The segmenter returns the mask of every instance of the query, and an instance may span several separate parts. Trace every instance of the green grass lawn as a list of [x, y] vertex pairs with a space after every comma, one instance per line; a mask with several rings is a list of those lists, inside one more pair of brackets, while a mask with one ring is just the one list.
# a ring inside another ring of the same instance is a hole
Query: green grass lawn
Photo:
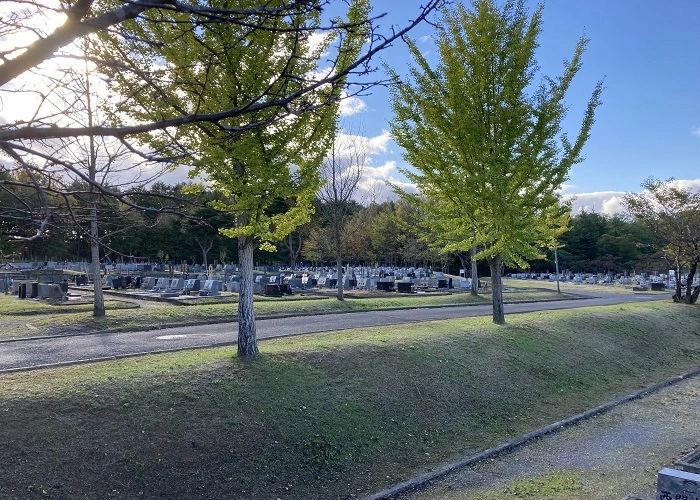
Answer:
[[0, 442], [4, 443], [0, 465], [0, 496], [10, 498], [347, 498], [367, 494], [461, 456], [467, 455], [696, 367], [700, 358], [700, 307], [654, 302], [508, 316], [508, 325], [495, 326], [486, 318], [475, 318], [335, 332], [261, 342], [261, 358], [248, 362], [238, 361], [231, 348], [196, 350], [0, 376]]
[[[151, 303], [152, 307], [136, 308], [125, 300], [106, 300], [107, 316], [102, 318], [92, 318], [92, 304], [71, 305], [65, 302], [57, 306], [50, 305], [44, 301], [22, 300], [10, 295], [0, 295], [0, 339], [62, 334], [98, 332], [108, 330], [135, 330], [192, 324], [207, 324], [236, 320], [237, 306], [234, 296], [224, 296], [220, 303], [207, 298], [202, 304], [185, 307], [164, 303]], [[411, 295], [389, 294], [383, 296], [360, 298], [348, 298], [341, 302], [333, 298], [296, 295], [279, 299], [260, 297], [255, 298], [255, 312], [258, 319], [294, 315], [327, 314], [368, 310], [481, 304], [490, 303], [490, 296], [484, 294], [474, 297], [467, 293], [450, 294], [417, 294]], [[550, 290], [523, 289], [506, 292], [503, 299], [507, 302], [566, 299], [572, 296], [565, 294], [559, 295]]]
[[[608, 284], [589, 284], [585, 283], [577, 284], [570, 281], [568, 282], [560, 282], [560, 288], [562, 292], [575, 293], [622, 293], [626, 294], [639, 293], [633, 290], [634, 285]], [[504, 286], [513, 290], [542, 289], [556, 290], [556, 281], [551, 281], [529, 280], [510, 278], [503, 278]], [[664, 292], [656, 292], [646, 291], [640, 293], [650, 294], [656, 294]], [[673, 292], [673, 290], [665, 290], [668, 292]]]

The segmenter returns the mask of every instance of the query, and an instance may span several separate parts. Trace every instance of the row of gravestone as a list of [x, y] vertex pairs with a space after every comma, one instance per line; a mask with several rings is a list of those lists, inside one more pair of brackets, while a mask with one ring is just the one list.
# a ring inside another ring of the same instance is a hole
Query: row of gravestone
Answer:
[[150, 293], [157, 293], [163, 296], [195, 295], [204, 296], [218, 296], [222, 290], [220, 281], [216, 280], [201, 280], [197, 278], [188, 279], [178, 278], [169, 279], [165, 278], [145, 277], [142, 282], [141, 289]]
[[21, 299], [33, 298], [40, 299], [48, 299], [58, 301], [67, 300], [68, 285], [67, 282], [53, 283], [42, 283], [34, 281], [29, 281], [15, 280], [12, 284], [12, 291]]

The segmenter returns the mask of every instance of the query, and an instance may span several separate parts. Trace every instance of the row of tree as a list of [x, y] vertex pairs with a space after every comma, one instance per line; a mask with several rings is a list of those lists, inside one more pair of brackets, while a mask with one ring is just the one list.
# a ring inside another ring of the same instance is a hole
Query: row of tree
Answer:
[[[353, 199], [337, 207], [333, 202], [319, 198], [314, 201], [315, 210], [309, 221], [276, 243], [276, 251], [256, 249], [255, 263], [292, 267], [328, 265], [337, 266], [338, 238], [342, 248], [340, 264], [428, 267], [455, 273], [463, 266], [457, 253], [446, 253], [428, 243], [438, 238], [432, 229], [419, 226], [420, 214], [417, 207], [403, 200], [371, 203], [365, 207]], [[114, 208], [111, 213], [102, 205], [100, 216], [100, 237], [103, 242], [102, 262], [144, 261], [179, 264], [204, 264], [237, 262], [237, 242], [219, 231], [235, 224], [233, 216], [210, 207], [216, 196], [212, 190], [189, 194], [186, 184], [170, 186], [157, 182], [145, 191], [137, 203], [156, 209], [173, 206], [172, 200], [187, 200], [191, 203], [179, 214], [131, 210], [112, 201]], [[665, 241], [646, 223], [620, 214], [610, 216], [583, 211], [570, 219], [566, 231], [560, 236], [559, 261], [561, 269], [576, 272], [594, 272], [629, 273], [667, 270], [674, 266], [663, 258]], [[28, 260], [63, 260], [82, 261], [91, 259], [90, 239], [70, 221], [63, 225], [54, 225], [44, 238], [11, 243], [7, 238], [0, 239], [0, 247], [7, 257]], [[529, 269], [535, 272], [554, 272], [554, 251], [543, 246], [543, 258], [529, 261]], [[12, 218], [0, 214], [0, 231], [6, 235], [12, 233]], [[0, 193], [2, 207], [12, 206], [7, 194]], [[81, 201], [73, 200], [70, 205], [77, 211]], [[338, 212], [334, 217], [326, 215], [334, 210]], [[523, 268], [508, 268], [520, 272]]]
[[[372, 76], [372, 58], [420, 23], [444, 1], [427, 0], [406, 27], [380, 32], [367, 0], [345, 1], [346, 13], [327, 14], [338, 7], [329, 0], [302, 2], [244, 0], [235, 2], [135, 0], [85, 0], [58, 2], [24, 1], [21, 11], [0, 18], [0, 31], [5, 41], [0, 62], [0, 87], [3, 100], [27, 98], [37, 106], [23, 117], [0, 125], [0, 148], [9, 162], [3, 164], [2, 189], [10, 200], [7, 211], [16, 223], [5, 230], [10, 238], [36, 239], [60, 232], [61, 220], [71, 220], [82, 229], [73, 239], [89, 238], [96, 283], [99, 246], [115, 245], [115, 230], [107, 231], [111, 214], [147, 220], [178, 211], [198, 225], [204, 220], [190, 214], [191, 200], [170, 198], [166, 206], [157, 208], [145, 202], [138, 181], [126, 189], [115, 190], [113, 168], [122, 150], [128, 152], [127, 166], [180, 165], [186, 165], [202, 184], [190, 186], [186, 194], [204, 196], [203, 184], [217, 194], [198, 208], [216, 210], [231, 218], [221, 233], [235, 239], [241, 280], [238, 314], [238, 355], [257, 355], [253, 299], [253, 251], [268, 248], [309, 220], [313, 198], [321, 184], [319, 166], [335, 136], [340, 101], [384, 82]], [[96, 289], [94, 315], [104, 314], [101, 291]], [[64, 23], [55, 27], [43, 22], [52, 11]], [[22, 188], [32, 194], [16, 196]], [[99, 82], [102, 92], [92, 91]]]
[[[306, 2], [244, 2], [80, 0], [62, 6], [65, 24], [43, 34], [36, 23], [53, 5], [30, 1], [22, 12], [0, 21], [0, 32], [10, 41], [0, 63], [0, 86], [4, 96], [39, 95], [37, 107], [26, 119], [0, 125], [0, 148], [13, 165], [4, 165], [0, 182], [8, 223], [2, 222], [4, 236], [29, 241], [47, 237], [65, 241], [80, 251], [81, 238], [88, 242], [96, 280], [101, 247], [115, 254], [151, 253], [155, 241], [160, 259], [191, 258], [197, 249], [205, 257], [225, 235], [237, 246], [221, 245], [220, 256], [235, 253], [242, 277], [238, 313], [238, 355], [257, 355], [252, 288], [255, 249], [273, 252], [282, 241], [292, 261], [304, 258], [322, 260], [332, 253], [338, 266], [348, 257], [392, 264], [471, 257], [473, 276], [476, 260], [487, 261], [493, 284], [493, 322], [505, 322], [500, 280], [505, 267], [525, 267], [551, 250], [573, 266], [596, 263], [624, 267], [646, 250], [627, 248], [617, 222], [607, 221], [606, 234], [582, 233], [561, 249], [570, 216], [558, 192], [572, 165], [579, 162], [603, 88], [595, 85], [573, 142], [561, 128], [568, 108], [563, 98], [580, 67], [586, 40], [581, 39], [559, 78], [539, 77], [535, 53], [542, 20], [542, 6], [529, 16], [524, 1], [474, 0], [471, 7], [429, 0], [406, 29], [380, 34], [367, 0], [350, 0], [345, 16], [324, 24], [322, 14], [330, 8], [329, 0]], [[416, 63], [405, 78], [388, 66], [395, 117], [390, 126], [412, 169], [403, 172], [418, 188], [417, 194], [394, 189], [402, 201], [360, 208], [351, 199], [364, 162], [358, 147], [349, 156], [337, 150], [339, 102], [383, 81], [363, 79], [372, 73], [371, 58], [400, 38], [406, 40]], [[150, 172], [154, 165], [187, 165], [198, 184], [143, 190], [143, 182], [115, 186], [115, 172]], [[406, 33], [442, 6], [435, 33], [440, 63], [433, 68]], [[95, 315], [104, 314], [100, 289], [95, 292]], [[183, 252], [179, 243], [186, 233], [196, 245]], [[150, 230], [157, 227], [162, 239], [148, 239]], [[630, 203], [630, 211], [647, 223], [647, 218]], [[318, 220], [312, 223], [315, 198]], [[102, 93], [90, 90], [102, 84]]]

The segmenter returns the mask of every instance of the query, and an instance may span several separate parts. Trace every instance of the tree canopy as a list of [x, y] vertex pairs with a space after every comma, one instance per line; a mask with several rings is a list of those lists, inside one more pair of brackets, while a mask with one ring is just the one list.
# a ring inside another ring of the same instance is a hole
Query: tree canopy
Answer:
[[[44, 146], [59, 138], [110, 137], [119, 140], [133, 155], [151, 163], [168, 162], [175, 165], [196, 152], [196, 145], [188, 135], [191, 131], [205, 129], [233, 135], [271, 124], [271, 120], [278, 120], [277, 127], [285, 127], [285, 117], [317, 113], [320, 107], [356, 93], [361, 93], [383, 81], [372, 75], [372, 58], [422, 21], [445, 0], [428, 0], [405, 26], [382, 33], [377, 22], [384, 15], [358, 17], [354, 20], [329, 19], [330, 0], [314, 0], [309, 2], [200, 0], [187, 1], [78, 0], [74, 2], [32, 0], [0, 4], [0, 36], [4, 37], [0, 57], [0, 100], [28, 100], [25, 114], [0, 125], [0, 151], [3, 156], [0, 168], [10, 174], [0, 179], [0, 186], [26, 187], [47, 201], [46, 191], [62, 173], [78, 171], [69, 158], [52, 153]], [[214, 73], [219, 65], [231, 67], [235, 59], [243, 66], [263, 63], [262, 57], [277, 55], [275, 41], [321, 37], [328, 36], [323, 54], [313, 50], [299, 59], [299, 51], [288, 53], [284, 64], [274, 64], [277, 73], [268, 73], [270, 80], [249, 93], [237, 93], [234, 98], [203, 104], [203, 95], [212, 90], [210, 82], [197, 79]], [[67, 123], [63, 118], [73, 110], [69, 100], [59, 104], [66, 73], [79, 60], [86, 58], [113, 99], [103, 110], [112, 112], [109, 121], [85, 125]], [[82, 179], [101, 193], [141, 210], [150, 208], [135, 205], [131, 193], [94, 182], [86, 176]], [[33, 237], [43, 236], [56, 207], [45, 202], [41, 211], [28, 214], [34, 221]], [[348, 60], [346, 37], [355, 32], [364, 34], [361, 53]], [[215, 32], [241, 35], [223, 43], [209, 44]], [[92, 52], [85, 57], [76, 48], [79, 42], [90, 39]], [[327, 90], [351, 79], [353, 88], [343, 93]], [[311, 57], [316, 55], [319, 71], [307, 71]], [[176, 59], [170, 48], [188, 46]], [[249, 42], [253, 39], [263, 42], [267, 53]], [[167, 94], [176, 85], [180, 90], [180, 95]], [[149, 99], [160, 107], [141, 106]], [[317, 97], [325, 92], [324, 101]]]
[[495, 0], [475, 0], [470, 9], [461, 3], [442, 9], [441, 21], [437, 25], [436, 43], [440, 61], [434, 68], [411, 40], [407, 44], [415, 62], [406, 78], [388, 68], [393, 77], [392, 102], [395, 115], [390, 127], [395, 140], [405, 151], [404, 157], [411, 167], [403, 172], [418, 188], [419, 194], [400, 193], [406, 198], [420, 205], [449, 243], [449, 249], [459, 251], [479, 248], [475, 258], [489, 260], [493, 285], [494, 322], [504, 322], [500, 280], [503, 264], [527, 268], [527, 261], [541, 255], [537, 243], [547, 240], [548, 226], [545, 222], [552, 209], [560, 204], [559, 190], [573, 164], [582, 161], [581, 151], [589, 135], [602, 89], [600, 82], [595, 86], [576, 137], [572, 142], [561, 128], [567, 109], [564, 97], [580, 67], [587, 40], [581, 39], [576, 46], [571, 60], [564, 63], [563, 75], [556, 78], [543, 77], [538, 85], [535, 53], [542, 22], [542, 5], [529, 16], [523, 0], [505, 2], [500, 10]]
[[[624, 199], [624, 205], [631, 215], [652, 229], [666, 244], [664, 250], [665, 258], [674, 268], [676, 276], [676, 287], [673, 301], [694, 304], [700, 295], [700, 285], [692, 287], [700, 259], [700, 193], [674, 185], [673, 178], [663, 182], [650, 178], [642, 184], [644, 191], [637, 194], [627, 194]], [[683, 267], [688, 267], [689, 271], [684, 292], [681, 279]]]

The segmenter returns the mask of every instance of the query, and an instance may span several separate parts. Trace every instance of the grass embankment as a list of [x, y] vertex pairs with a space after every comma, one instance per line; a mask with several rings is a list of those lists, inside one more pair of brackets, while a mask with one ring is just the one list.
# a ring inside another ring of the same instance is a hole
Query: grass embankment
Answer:
[[[34, 300], [21, 300], [11, 295], [0, 295], [0, 339], [62, 334], [98, 332], [108, 330], [141, 330], [181, 325], [204, 324], [236, 320], [237, 306], [233, 296], [222, 297], [223, 303], [211, 303], [208, 298], [204, 304], [182, 307], [165, 303], [150, 303], [148, 307], [132, 309], [133, 305], [123, 301], [106, 301], [107, 316], [100, 318], [92, 317], [92, 304], [71, 305], [67, 303], [57, 306]], [[473, 296], [467, 293], [431, 295], [427, 294], [403, 295], [387, 293], [385, 297], [349, 298], [341, 302], [327, 297], [302, 297], [298, 295], [279, 299], [260, 297], [255, 299], [256, 318], [266, 318], [297, 315], [326, 314], [369, 310], [477, 304], [489, 303], [490, 297], [485, 295]], [[560, 295], [548, 290], [523, 290], [504, 293], [504, 301], [511, 302], [566, 299], [572, 297], [566, 294]]]
[[0, 376], [0, 441], [3, 445], [0, 473], [1, 494], [10, 498], [344, 498], [369, 493], [460, 456], [470, 454], [695, 367], [700, 359], [700, 308], [661, 302], [513, 315], [506, 326], [494, 326], [488, 319], [476, 318], [347, 331], [262, 342], [260, 359], [244, 363], [232, 357], [232, 349], [207, 349]]

